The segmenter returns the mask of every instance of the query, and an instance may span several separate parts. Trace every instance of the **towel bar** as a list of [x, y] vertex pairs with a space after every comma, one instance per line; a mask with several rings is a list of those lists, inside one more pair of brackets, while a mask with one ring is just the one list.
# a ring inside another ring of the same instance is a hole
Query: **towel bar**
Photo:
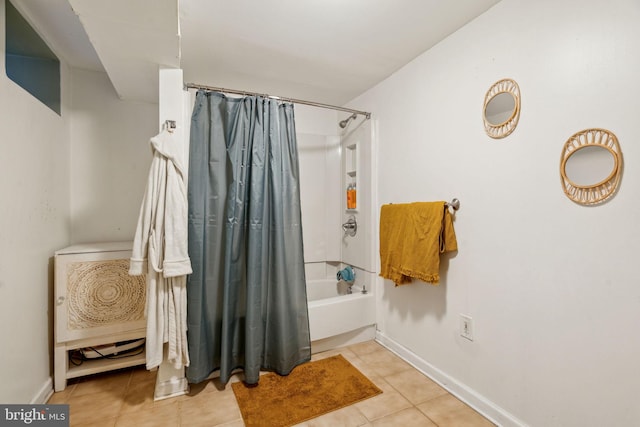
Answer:
[[[460, 205], [460, 201], [456, 198], [455, 198], [449, 203], [450, 202], [445, 202], [445, 207], [449, 208], [449, 207], [453, 208], [454, 211], [456, 211], [459, 209]], [[343, 227], [344, 229], [344, 225], [343, 223]], [[394, 203], [389, 203], [392, 204]]]
[[455, 198], [449, 203], [445, 203], [445, 205], [447, 208], [449, 207], [453, 208], [454, 211], [456, 211], [459, 209], [460, 205], [460, 201], [456, 198]]

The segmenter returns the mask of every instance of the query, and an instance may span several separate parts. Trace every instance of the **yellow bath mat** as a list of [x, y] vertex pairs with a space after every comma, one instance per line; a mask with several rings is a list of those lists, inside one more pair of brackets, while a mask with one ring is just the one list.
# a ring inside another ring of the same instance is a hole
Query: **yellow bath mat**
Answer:
[[246, 427], [285, 427], [294, 425], [382, 393], [380, 389], [354, 367], [341, 355], [331, 357], [298, 365], [287, 377], [272, 373], [261, 376], [257, 386], [248, 386], [241, 382], [233, 383], [232, 387], [239, 405]]

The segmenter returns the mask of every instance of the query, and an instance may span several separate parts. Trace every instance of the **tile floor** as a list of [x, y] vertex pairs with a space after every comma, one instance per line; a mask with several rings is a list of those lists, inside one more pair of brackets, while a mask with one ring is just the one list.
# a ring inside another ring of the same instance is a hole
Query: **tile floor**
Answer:
[[[71, 426], [75, 427], [174, 426], [240, 427], [245, 426], [230, 384], [224, 387], [215, 379], [191, 386], [189, 395], [153, 402], [156, 373], [147, 371], [142, 366], [83, 378], [71, 381], [64, 391], [55, 394], [50, 398], [49, 403], [70, 403]], [[316, 354], [311, 359], [316, 360], [340, 353], [382, 390], [382, 394], [300, 424], [297, 427], [380, 426], [404, 427], [421, 426], [457, 427], [472, 426], [485, 427], [493, 424], [398, 357], [374, 341], [369, 341], [338, 349]], [[239, 381], [237, 375], [231, 381]]]

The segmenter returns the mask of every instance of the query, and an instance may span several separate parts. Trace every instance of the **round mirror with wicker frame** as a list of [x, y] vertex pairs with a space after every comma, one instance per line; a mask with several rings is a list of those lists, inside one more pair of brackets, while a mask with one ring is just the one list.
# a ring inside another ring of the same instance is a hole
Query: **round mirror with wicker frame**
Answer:
[[[622, 166], [622, 155], [617, 137], [610, 131], [598, 128], [591, 128], [576, 133], [569, 138], [564, 145], [562, 152], [560, 166], [561, 181], [564, 192], [572, 201], [584, 205], [593, 205], [601, 203], [607, 200], [616, 192], [621, 178]], [[570, 172], [569, 168], [571, 161], [575, 164], [582, 163], [581, 167], [587, 174], [581, 174], [577, 172]], [[594, 171], [594, 175], [588, 176], [588, 170]]]
[[502, 79], [493, 84], [487, 92], [484, 99], [483, 112], [483, 119], [485, 131], [488, 136], [497, 139], [506, 137], [514, 131], [518, 123], [520, 112], [520, 92], [518, 84], [513, 79]]

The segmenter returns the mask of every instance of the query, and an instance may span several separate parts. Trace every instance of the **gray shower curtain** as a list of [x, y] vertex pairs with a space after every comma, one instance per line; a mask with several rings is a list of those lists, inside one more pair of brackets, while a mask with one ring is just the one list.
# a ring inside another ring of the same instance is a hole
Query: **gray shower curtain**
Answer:
[[188, 194], [189, 209], [188, 238], [193, 271], [187, 282], [188, 336], [190, 365], [187, 369], [187, 380], [192, 383], [200, 382], [219, 368], [221, 381], [226, 384], [234, 368], [244, 369], [246, 384], [257, 384], [260, 368], [286, 375], [297, 365], [310, 359], [310, 342], [304, 266], [299, 185], [299, 171], [293, 105], [262, 97], [231, 98], [219, 93], [200, 90], [197, 94], [191, 124]]

